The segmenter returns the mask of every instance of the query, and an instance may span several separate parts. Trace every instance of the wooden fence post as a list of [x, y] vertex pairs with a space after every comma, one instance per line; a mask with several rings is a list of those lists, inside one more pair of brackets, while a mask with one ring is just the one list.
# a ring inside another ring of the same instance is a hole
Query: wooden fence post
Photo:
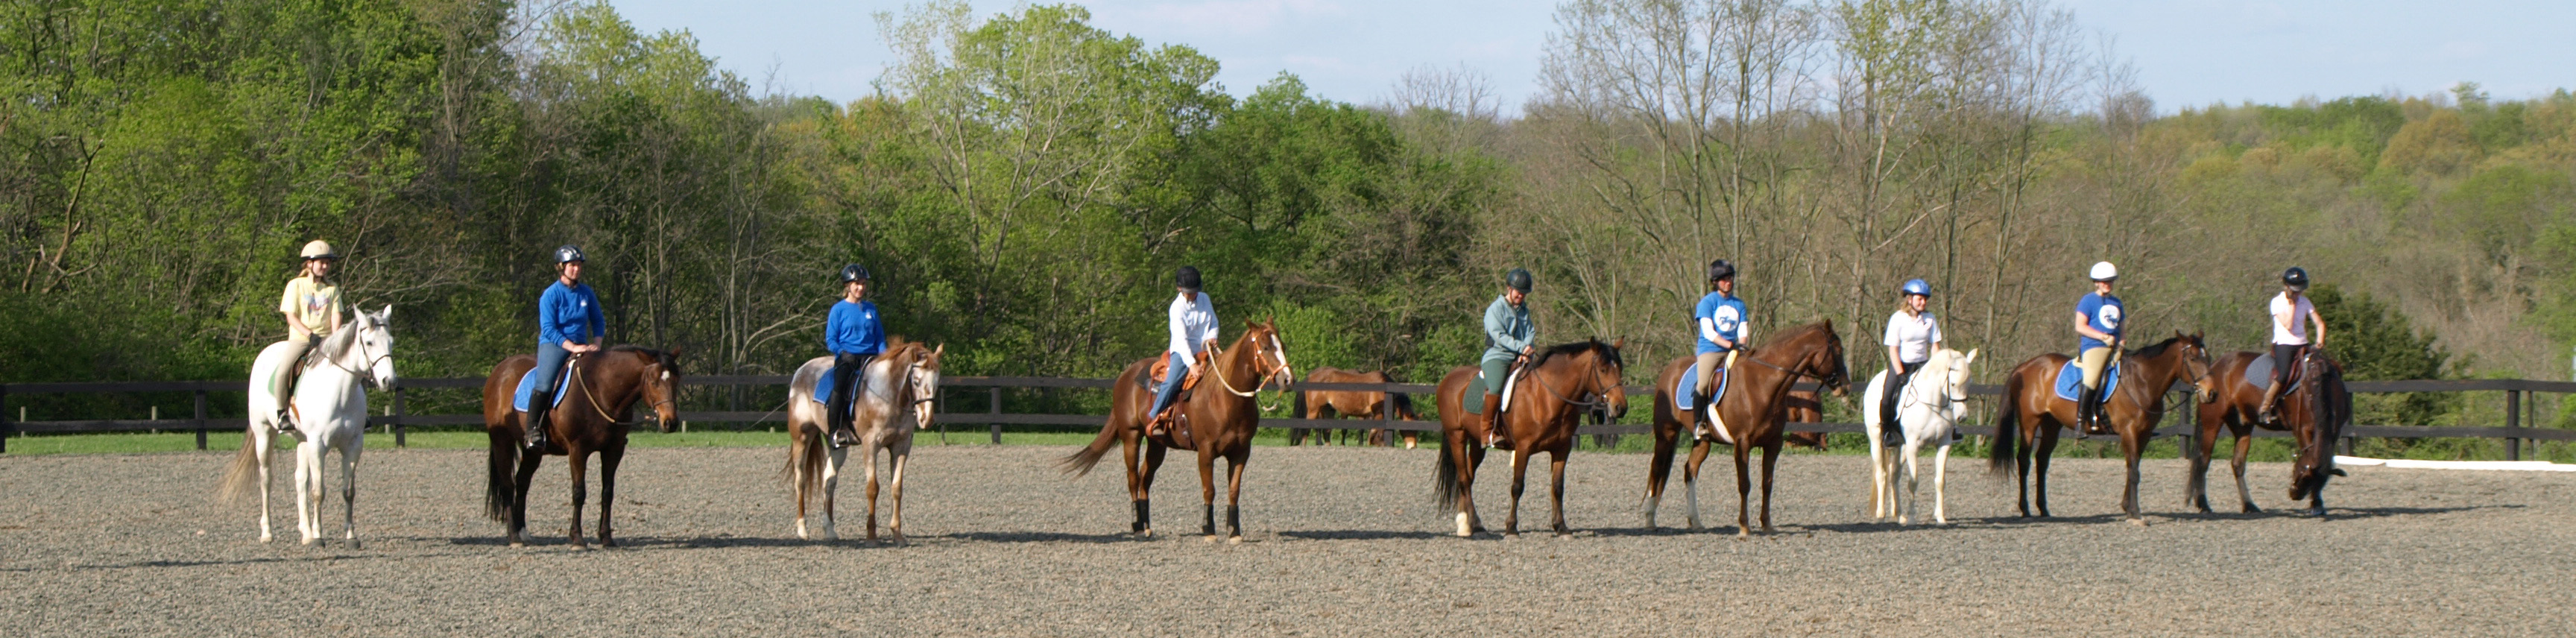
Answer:
[[207, 412], [207, 392], [201, 388], [194, 393], [194, 412], [196, 435], [196, 448], [201, 451], [208, 449]]
[[0, 454], [5, 454], [7, 450], [7, 440], [16, 436], [16, 427], [10, 420], [9, 414], [6, 410], [6, 391], [5, 386], [0, 386]]
[[[934, 415], [947, 412], [944, 388], [940, 387], [934, 387]], [[934, 419], [938, 428], [941, 444], [945, 445], [949, 444], [947, 423], [943, 420]]]
[[[1002, 388], [997, 384], [989, 389], [989, 413], [995, 415], [1002, 414]], [[1002, 424], [996, 422], [990, 424], [990, 430], [991, 444], [998, 445], [1002, 443]]]
[[406, 389], [398, 384], [393, 393], [393, 422], [391, 426], [394, 431], [394, 435], [397, 449], [407, 447], [407, 426], [405, 422], [407, 414], [406, 397]]
[[[2521, 392], [2517, 390], [2506, 390], [2506, 412], [2505, 427], [2509, 430], [2520, 428], [2521, 398]], [[2505, 441], [2508, 461], [2520, 461], [2520, 438], [2507, 437]]]

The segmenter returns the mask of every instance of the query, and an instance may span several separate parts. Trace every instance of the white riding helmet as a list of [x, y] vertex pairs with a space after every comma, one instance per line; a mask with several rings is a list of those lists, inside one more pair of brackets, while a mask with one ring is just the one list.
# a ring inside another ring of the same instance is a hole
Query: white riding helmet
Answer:
[[316, 239], [305, 244], [300, 253], [302, 259], [308, 260], [317, 259], [338, 259], [339, 257], [329, 243]]
[[2090, 278], [2095, 281], [2108, 281], [2118, 279], [2118, 270], [2111, 262], [2103, 261], [2093, 265], [2090, 270]]

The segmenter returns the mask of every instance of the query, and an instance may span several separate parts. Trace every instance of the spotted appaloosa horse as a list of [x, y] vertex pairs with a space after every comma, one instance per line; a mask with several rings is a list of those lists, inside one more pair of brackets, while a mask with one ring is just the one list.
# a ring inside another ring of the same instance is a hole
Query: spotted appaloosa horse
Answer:
[[[890, 538], [893, 543], [902, 544], [902, 500], [904, 477], [913, 435], [930, 424], [944, 350], [897, 338], [889, 341], [882, 354], [868, 364], [864, 387], [853, 387], [860, 399], [851, 403], [860, 459], [865, 469], [865, 489], [868, 503], [866, 541], [877, 542], [879, 480], [876, 460], [880, 450], [885, 451], [891, 490]], [[788, 417], [791, 440], [785, 472], [796, 504], [797, 518], [795, 528], [798, 538], [815, 538], [808, 530], [808, 501], [820, 499], [820, 540], [836, 540], [835, 503], [838, 477], [845, 472], [850, 449], [830, 446], [826, 404], [812, 398], [818, 379], [832, 367], [833, 357], [823, 356], [808, 360], [798, 368], [790, 383]]]

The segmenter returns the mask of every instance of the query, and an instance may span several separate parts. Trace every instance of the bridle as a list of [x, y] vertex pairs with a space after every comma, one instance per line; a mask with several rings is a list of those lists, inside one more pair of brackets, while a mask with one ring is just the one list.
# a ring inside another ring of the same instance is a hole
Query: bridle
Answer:
[[[362, 383], [371, 387], [381, 387], [370, 372], [376, 364], [392, 358], [389, 351], [367, 357], [365, 364], [356, 369], [341, 364], [339, 356], [327, 356], [323, 358], [326, 363], [359, 379]], [[351, 330], [349, 338], [355, 348], [363, 354], [369, 349], [367, 340], [363, 338], [364, 333], [371, 330], [383, 330], [383, 326], [371, 320], [361, 319], [362, 325]]]
[[[1531, 376], [1531, 381], [1546, 391], [1554, 398], [1567, 405], [1584, 409], [1589, 412], [1600, 412], [1606, 416], [1610, 403], [1606, 392], [1587, 392], [1583, 394], [1588, 398], [1581, 400], [1576, 400], [1567, 397], [1542, 379]], [[1597, 361], [1593, 367], [1594, 383], [1599, 383], [1599, 375], [1605, 366]], [[1522, 370], [1521, 374], [1527, 375], [1539, 366], [1533, 365]]]
[[[1221, 350], [1209, 357], [1209, 366], [1216, 376], [1221, 388], [1235, 396], [1245, 398], [1256, 398], [1260, 389], [1266, 386], [1280, 374], [1289, 370], [1283, 353], [1278, 355], [1279, 364], [1261, 375], [1251, 390], [1236, 390], [1224, 374], [1225, 366], [1215, 361], [1224, 354]], [[1257, 369], [1267, 359], [1263, 356], [1268, 353], [1265, 348], [1265, 344], [1276, 338], [1276, 332], [1271, 332], [1267, 338], [1251, 339], [1255, 364]], [[1263, 412], [1275, 411], [1280, 405], [1259, 406]]]

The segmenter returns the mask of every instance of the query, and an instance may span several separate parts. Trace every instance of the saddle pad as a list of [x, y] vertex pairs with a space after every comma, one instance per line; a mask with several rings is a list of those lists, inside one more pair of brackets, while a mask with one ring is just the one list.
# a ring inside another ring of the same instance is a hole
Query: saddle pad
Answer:
[[[1687, 411], [1696, 409], [1692, 389], [1696, 388], [1697, 365], [1685, 369], [1672, 391], [1676, 407], [1681, 410]], [[1713, 404], [1722, 399], [1731, 383], [1731, 375], [1727, 369], [1716, 368], [1717, 377], [1711, 400]]]
[[[1514, 369], [1506, 380], [1501, 396], [1502, 400], [1497, 412], [1508, 412], [1512, 404], [1512, 398], [1518, 381], [1525, 376], [1525, 369]], [[1466, 400], [1462, 398], [1462, 407], [1468, 414], [1482, 414], [1481, 399], [1473, 400]], [[1480, 396], [1481, 389], [1485, 384], [1484, 376], [1480, 368], [1476, 378], [1475, 386], [1469, 389], [1480, 394], [1470, 396]]]
[[[2072, 359], [2061, 367], [2055, 382], [2055, 393], [2059, 398], [2070, 401], [2077, 401], [2081, 388], [2081, 371]], [[2104, 372], [2104, 385], [2101, 402], [2106, 403], [2119, 386], [2122, 363], [2113, 363]]]
[[[2269, 390], [2276, 365], [2274, 357], [2267, 353], [2259, 356], [2246, 367], [2243, 380], [2245, 384], [2259, 390]], [[2294, 370], [2289, 390], [2297, 388], [2301, 380], [2297, 370]]]
[[827, 366], [824, 371], [817, 379], [811, 399], [816, 403], [828, 403], [831, 394], [837, 386], [835, 382], [836, 374], [836, 368]]
[[[535, 378], [532, 369], [524, 374], [516, 387], [513, 402], [514, 409], [520, 412], [528, 412], [535, 385]], [[572, 366], [568, 362], [565, 367], [563, 376], [557, 384], [554, 399], [558, 404], [566, 393], [570, 384], [567, 382]]]

